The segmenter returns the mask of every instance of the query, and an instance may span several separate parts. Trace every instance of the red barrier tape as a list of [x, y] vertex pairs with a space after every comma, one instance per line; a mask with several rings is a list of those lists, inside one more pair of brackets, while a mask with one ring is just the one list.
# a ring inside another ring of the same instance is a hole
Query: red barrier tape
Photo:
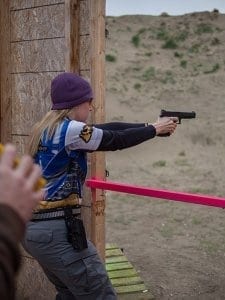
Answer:
[[185, 202], [203, 205], [225, 208], [225, 198], [220, 198], [220, 197], [197, 194], [186, 193], [174, 191], [156, 189], [142, 186], [138, 186], [119, 183], [118, 182], [114, 182], [92, 179], [86, 180], [86, 185], [91, 188], [96, 189], [101, 189], [119, 192], [138, 195], [158, 198], [177, 201]]

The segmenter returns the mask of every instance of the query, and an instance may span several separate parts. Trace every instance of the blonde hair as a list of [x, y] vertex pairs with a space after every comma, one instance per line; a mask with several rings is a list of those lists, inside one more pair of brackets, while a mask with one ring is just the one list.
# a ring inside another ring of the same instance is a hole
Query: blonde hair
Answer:
[[38, 148], [40, 141], [42, 135], [45, 130], [48, 137], [51, 138], [54, 134], [58, 125], [68, 114], [70, 110], [71, 109], [66, 109], [62, 110], [52, 110], [47, 113], [42, 119], [42, 120], [36, 123], [33, 128], [30, 135], [30, 140], [29, 140], [27, 152], [33, 157], [35, 157], [34, 156], [38, 150]]

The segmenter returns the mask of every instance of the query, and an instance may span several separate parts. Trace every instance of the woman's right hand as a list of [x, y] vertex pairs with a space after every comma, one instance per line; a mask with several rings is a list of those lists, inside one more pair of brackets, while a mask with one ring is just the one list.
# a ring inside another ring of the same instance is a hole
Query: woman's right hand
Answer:
[[178, 119], [174, 117], [160, 117], [162, 118], [157, 118], [159, 119], [155, 122], [157, 123], [151, 124], [155, 127], [156, 131], [156, 135], [163, 135], [167, 134], [169, 135], [173, 134], [177, 126]]

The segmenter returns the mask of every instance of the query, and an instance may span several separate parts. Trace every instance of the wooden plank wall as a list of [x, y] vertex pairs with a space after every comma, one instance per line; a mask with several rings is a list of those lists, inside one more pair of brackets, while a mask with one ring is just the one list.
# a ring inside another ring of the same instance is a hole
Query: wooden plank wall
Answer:
[[[6, 4], [1, 3], [2, 12], [8, 5], [9, 15], [5, 14], [2, 19], [1, 26], [2, 40], [6, 41], [2, 47], [1, 53], [5, 53], [8, 61], [3, 63], [2, 68], [1, 84], [4, 88], [1, 98], [2, 108], [1, 137], [2, 143], [10, 140], [17, 144], [19, 151], [23, 153], [26, 139], [33, 124], [43, 116], [50, 109], [50, 81], [59, 73], [65, 71], [75, 71], [90, 79], [90, 40], [89, 17], [89, 9], [90, 5], [88, 0], [39, 0], [13, 0], [9, 1], [3, 0]], [[70, 25], [67, 24], [70, 17]], [[79, 28], [81, 34], [77, 34]]]
[[[1, 69], [0, 76], [1, 124], [1, 142], [11, 141], [16, 144], [20, 153], [24, 153], [27, 140], [30, 130], [34, 123], [42, 117], [50, 108], [50, 81], [59, 73], [65, 71], [76, 71], [91, 81], [96, 99], [96, 108], [90, 121], [104, 121], [104, 59], [105, 55], [103, 42], [99, 43], [99, 33], [104, 42], [104, 30], [100, 26], [104, 26], [105, 0], [0, 0], [0, 7], [1, 16], [0, 25], [0, 63]], [[50, 285], [38, 267], [35, 261], [24, 252], [24, 263], [18, 281], [18, 299], [54, 299], [55, 289]], [[102, 190], [95, 196], [95, 200], [99, 200], [92, 207], [90, 191], [86, 191], [87, 198], [83, 212], [86, 227], [90, 238], [95, 242], [100, 253], [104, 258], [104, 216], [105, 198]], [[99, 175], [103, 180], [105, 172], [104, 154], [97, 154], [89, 157], [90, 176]]]
[[10, 14], [11, 24], [10, 28], [11, 62], [11, 95], [12, 99], [11, 103], [12, 109], [12, 141], [17, 145], [20, 152], [24, 153], [24, 146], [31, 127], [37, 121], [45, 114], [50, 107], [50, 81], [60, 72], [65, 71], [65, 49], [64, 2], [52, 0], [32, 1], [22, 1], [12, 0], [10, 4]]

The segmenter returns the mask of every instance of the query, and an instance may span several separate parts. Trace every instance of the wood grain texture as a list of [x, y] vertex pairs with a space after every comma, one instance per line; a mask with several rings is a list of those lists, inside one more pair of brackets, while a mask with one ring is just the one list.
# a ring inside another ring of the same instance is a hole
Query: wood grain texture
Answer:
[[16, 11], [11, 11], [11, 41], [21, 41], [26, 40], [41, 39], [59, 37], [64, 37], [64, 4], [57, 4], [59, 5], [39, 7], [31, 9], [22, 10]]
[[79, 30], [80, 26], [80, 1], [78, 0], [65, 0], [65, 43], [66, 47], [65, 56], [65, 70], [71, 72], [75, 72], [79, 73], [79, 58], [80, 50], [79, 46], [80, 42]]
[[39, 73], [35, 74], [16, 74], [12, 75], [12, 114], [13, 118], [12, 131], [13, 134], [29, 134], [31, 128], [37, 121], [41, 119], [50, 108], [51, 106], [50, 90], [51, 80], [59, 73]]
[[4, 143], [11, 141], [11, 132], [12, 118], [11, 114], [12, 108], [11, 89], [11, 85], [10, 83], [11, 79], [10, 72], [11, 63], [10, 50], [10, 25], [9, 0], [0, 0], [0, 9], [1, 13], [0, 22], [0, 41], [1, 39], [0, 48], [0, 81], [1, 79], [0, 85], [1, 91], [0, 95], [1, 105], [1, 119], [0, 123], [1, 129], [0, 136], [1, 134], [1, 142]]
[[[90, 35], [91, 39], [90, 46], [90, 56], [91, 78], [91, 82], [95, 97], [95, 108], [92, 115], [93, 123], [103, 123], [105, 119], [105, 0], [93, 1], [89, 0], [90, 10]], [[103, 260], [105, 259], [105, 192], [102, 190], [96, 190], [92, 189], [92, 227], [91, 238]], [[91, 155], [91, 177], [100, 178], [105, 179], [105, 156], [104, 152], [96, 152]]]
[[55, 287], [52, 285], [43, 272], [36, 260], [30, 257], [28, 255], [23, 257], [23, 262], [19, 274], [17, 281], [17, 295], [16, 299], [19, 300], [25, 299], [40, 300], [55, 299], [56, 293]]
[[12, 56], [11, 73], [32, 72], [37, 72], [60, 71], [64, 70], [65, 66], [65, 59], [63, 54], [65, 53], [65, 38], [57, 38], [59, 39], [44, 40], [40, 40], [25, 42], [13, 43], [11, 46]]
[[86, 35], [90, 34], [90, 12], [89, 1], [87, 0], [82, 0], [84, 1], [80, 1], [80, 35]]
[[12, 142], [16, 147], [18, 155], [20, 156], [26, 153], [26, 151], [28, 140], [29, 137], [27, 136], [16, 135], [12, 135]]
[[35, 7], [44, 6], [52, 5], [56, 5], [60, 3], [64, 3], [64, 0], [8, 0], [9, 3], [10, 1], [10, 9], [12, 10], [27, 9]]
[[91, 42], [90, 35], [86, 35], [88, 36], [80, 36], [80, 45], [79, 43], [80, 51], [79, 49], [80, 55], [80, 70], [86, 70], [90, 69], [90, 65], [91, 49]]

